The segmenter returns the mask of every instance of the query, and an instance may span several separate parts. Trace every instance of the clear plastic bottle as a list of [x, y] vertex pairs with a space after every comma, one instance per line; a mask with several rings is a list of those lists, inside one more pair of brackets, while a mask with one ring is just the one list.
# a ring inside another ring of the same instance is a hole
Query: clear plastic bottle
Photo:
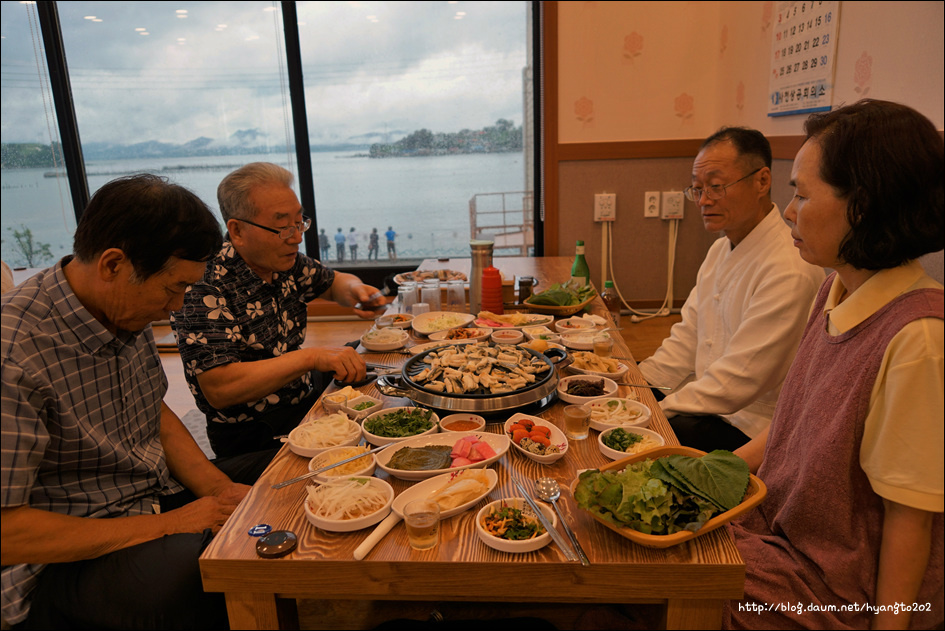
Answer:
[[604, 289], [601, 294], [601, 298], [611, 316], [613, 323], [616, 328], [620, 328], [622, 302], [615, 288], [612, 280], [605, 280]]
[[571, 273], [571, 281], [577, 285], [582, 287], [586, 285], [590, 282], [590, 272], [585, 257], [585, 246], [582, 240], [576, 241], [576, 251]]

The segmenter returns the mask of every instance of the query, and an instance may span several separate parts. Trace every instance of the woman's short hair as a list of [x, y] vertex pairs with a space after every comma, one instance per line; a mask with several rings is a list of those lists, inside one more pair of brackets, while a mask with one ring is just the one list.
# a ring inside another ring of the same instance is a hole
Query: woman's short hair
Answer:
[[249, 198], [252, 192], [256, 187], [279, 185], [291, 188], [294, 180], [293, 174], [286, 169], [276, 164], [265, 162], [256, 162], [245, 165], [227, 175], [218, 186], [217, 195], [220, 211], [225, 223], [232, 219], [242, 219], [251, 220], [255, 217], [258, 210]]
[[171, 256], [192, 261], [207, 261], [219, 251], [222, 245], [222, 233], [217, 219], [203, 201], [188, 189], [170, 182], [165, 178], [149, 174], [141, 174], [119, 178], [107, 183], [94, 194], [79, 221], [74, 237], [74, 255], [80, 262], [89, 263], [109, 248], [120, 248], [132, 263], [137, 280], [142, 281], [163, 270]]
[[927, 253], [942, 250], [945, 245], [943, 222], [945, 211], [943, 140], [931, 121], [914, 109], [892, 102], [866, 99], [830, 112], [814, 114], [804, 123], [807, 137], [818, 144], [821, 150], [820, 178], [836, 190], [839, 196], [848, 200], [847, 217], [851, 230], [839, 249], [840, 260], [859, 269], [875, 270], [893, 268]]

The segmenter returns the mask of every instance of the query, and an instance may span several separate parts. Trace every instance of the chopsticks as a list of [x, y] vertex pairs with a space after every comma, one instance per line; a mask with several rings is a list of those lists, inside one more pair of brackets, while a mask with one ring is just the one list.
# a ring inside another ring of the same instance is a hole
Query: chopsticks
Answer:
[[364, 453], [350, 457], [300, 476], [272, 485], [271, 489], [280, 489], [293, 484], [313, 477], [333, 468], [379, 451], [390, 445], [384, 445], [370, 450]]
[[578, 561], [580, 560], [570, 545], [553, 526], [535, 502], [520, 483], [512, 476], [511, 471], [509, 476], [516, 488], [532, 509], [543, 526], [550, 535], [552, 539], [562, 551], [569, 561]]

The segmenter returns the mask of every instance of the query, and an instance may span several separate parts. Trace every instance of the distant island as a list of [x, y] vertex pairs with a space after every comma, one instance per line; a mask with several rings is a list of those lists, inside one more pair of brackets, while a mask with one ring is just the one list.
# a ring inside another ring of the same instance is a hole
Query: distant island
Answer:
[[520, 152], [523, 148], [522, 128], [515, 126], [513, 122], [506, 119], [499, 119], [495, 125], [481, 130], [465, 130], [455, 133], [434, 133], [426, 129], [419, 130], [392, 144], [374, 143], [370, 148], [369, 157], [374, 158], [403, 157], [479, 153]]
[[[482, 153], [519, 152], [523, 149], [522, 128], [505, 119], [499, 119], [495, 125], [479, 130], [464, 130], [454, 133], [435, 133], [423, 128], [408, 134], [400, 140], [389, 144], [381, 143], [368, 144], [355, 142], [326, 145], [311, 145], [312, 152], [337, 152], [348, 151], [361, 152], [362, 157], [380, 158]], [[148, 141], [127, 145], [97, 142], [83, 143], [82, 149], [85, 160], [114, 160], [148, 158], [166, 158], [266, 154], [271, 153], [271, 146], [260, 142], [262, 136], [252, 129], [235, 133], [227, 144], [203, 136], [183, 144]], [[1, 143], [0, 148], [0, 169], [33, 168], [54, 168], [57, 162], [61, 164], [62, 149], [58, 142], [48, 145], [37, 143]]]

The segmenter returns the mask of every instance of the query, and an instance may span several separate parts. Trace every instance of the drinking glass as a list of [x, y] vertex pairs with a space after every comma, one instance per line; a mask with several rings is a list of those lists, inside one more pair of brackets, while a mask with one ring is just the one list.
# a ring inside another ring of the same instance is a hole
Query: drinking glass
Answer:
[[412, 306], [419, 301], [419, 291], [416, 282], [403, 282], [398, 289], [398, 295], [400, 298], [401, 308], [404, 313], [412, 313]]
[[564, 408], [565, 427], [566, 429], [565, 433], [568, 439], [573, 440], [583, 440], [588, 437], [591, 412], [590, 407], [583, 405], [569, 405]]
[[447, 300], [446, 311], [463, 313], [467, 311], [466, 302], [466, 292], [464, 280], [452, 280], [447, 282]]
[[424, 280], [420, 294], [422, 302], [429, 304], [431, 311], [441, 311], [441, 296], [440, 281], [437, 279]]
[[414, 550], [429, 550], [436, 546], [438, 542], [440, 508], [437, 502], [432, 500], [415, 500], [404, 505], [403, 516], [410, 545]]

